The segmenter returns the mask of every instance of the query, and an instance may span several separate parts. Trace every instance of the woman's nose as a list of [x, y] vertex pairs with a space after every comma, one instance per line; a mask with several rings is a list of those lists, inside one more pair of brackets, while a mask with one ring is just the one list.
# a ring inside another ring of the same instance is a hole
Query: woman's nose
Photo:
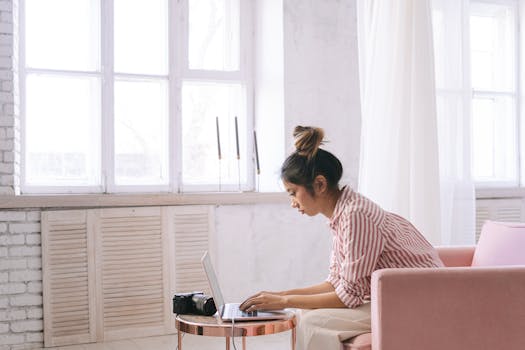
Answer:
[[296, 208], [298, 205], [296, 201], [295, 200], [291, 200], [291, 206], [292, 208]]

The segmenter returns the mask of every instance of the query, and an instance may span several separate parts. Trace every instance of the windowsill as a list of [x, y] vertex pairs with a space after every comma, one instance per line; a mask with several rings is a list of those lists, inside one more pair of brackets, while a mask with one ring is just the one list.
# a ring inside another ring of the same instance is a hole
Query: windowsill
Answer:
[[[68, 194], [46, 195], [0, 195], [0, 209], [46, 208], [84, 208], [142, 206], [201, 205], [229, 205], [271, 203], [288, 203], [288, 196], [283, 192], [215, 192], [211, 193], [189, 193], [185, 194], [171, 193], [112, 194]], [[476, 188], [476, 199], [505, 198], [525, 198], [525, 188], [490, 188]]]
[[158, 193], [140, 194], [89, 194], [67, 195], [0, 195], [0, 209], [43, 208], [41, 209], [60, 208], [91, 208], [114, 207], [143, 206], [163, 206], [186, 205], [230, 205], [249, 204], [272, 203], [288, 203], [288, 196], [283, 192], [271, 192], [267, 193], [251, 192], [224, 192], [220, 193], [200, 193], [182, 194], [168, 193], [162, 194]]
[[492, 187], [484, 187], [482, 188], [476, 188], [475, 192], [476, 194], [476, 199], [485, 199], [508, 198], [525, 198], [525, 188], [521, 187], [509, 187], [505, 188], [499, 187], [496, 188]]

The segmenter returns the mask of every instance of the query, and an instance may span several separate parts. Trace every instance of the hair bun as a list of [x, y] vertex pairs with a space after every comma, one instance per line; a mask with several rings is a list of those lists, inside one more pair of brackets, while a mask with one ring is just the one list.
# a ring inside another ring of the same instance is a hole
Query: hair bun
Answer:
[[322, 128], [306, 126], [296, 126], [293, 133], [294, 141], [295, 148], [297, 153], [302, 156], [306, 156], [308, 159], [312, 159], [318, 151], [319, 147], [323, 142], [324, 135], [324, 131]]

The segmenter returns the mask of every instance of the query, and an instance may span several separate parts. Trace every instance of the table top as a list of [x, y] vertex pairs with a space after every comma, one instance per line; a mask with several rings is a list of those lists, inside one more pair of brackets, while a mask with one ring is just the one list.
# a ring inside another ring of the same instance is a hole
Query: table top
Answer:
[[223, 322], [214, 316], [182, 315], [176, 315], [176, 329], [185, 333], [197, 335], [226, 337], [231, 336], [254, 336], [272, 334], [294, 329], [297, 322], [294, 311], [287, 311], [288, 317], [284, 319], [276, 320], [246, 321], [241, 321], [235, 322], [232, 329], [232, 322]]

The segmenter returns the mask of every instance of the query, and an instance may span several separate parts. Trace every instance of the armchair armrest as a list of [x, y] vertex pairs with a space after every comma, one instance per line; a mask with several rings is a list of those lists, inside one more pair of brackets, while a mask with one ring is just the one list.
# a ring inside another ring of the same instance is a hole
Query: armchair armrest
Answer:
[[374, 272], [372, 276], [372, 347], [377, 350], [394, 350], [417, 349], [433, 350], [516, 349], [523, 349], [525, 341], [525, 265], [508, 267], [464, 267], [421, 269], [385, 269]]

